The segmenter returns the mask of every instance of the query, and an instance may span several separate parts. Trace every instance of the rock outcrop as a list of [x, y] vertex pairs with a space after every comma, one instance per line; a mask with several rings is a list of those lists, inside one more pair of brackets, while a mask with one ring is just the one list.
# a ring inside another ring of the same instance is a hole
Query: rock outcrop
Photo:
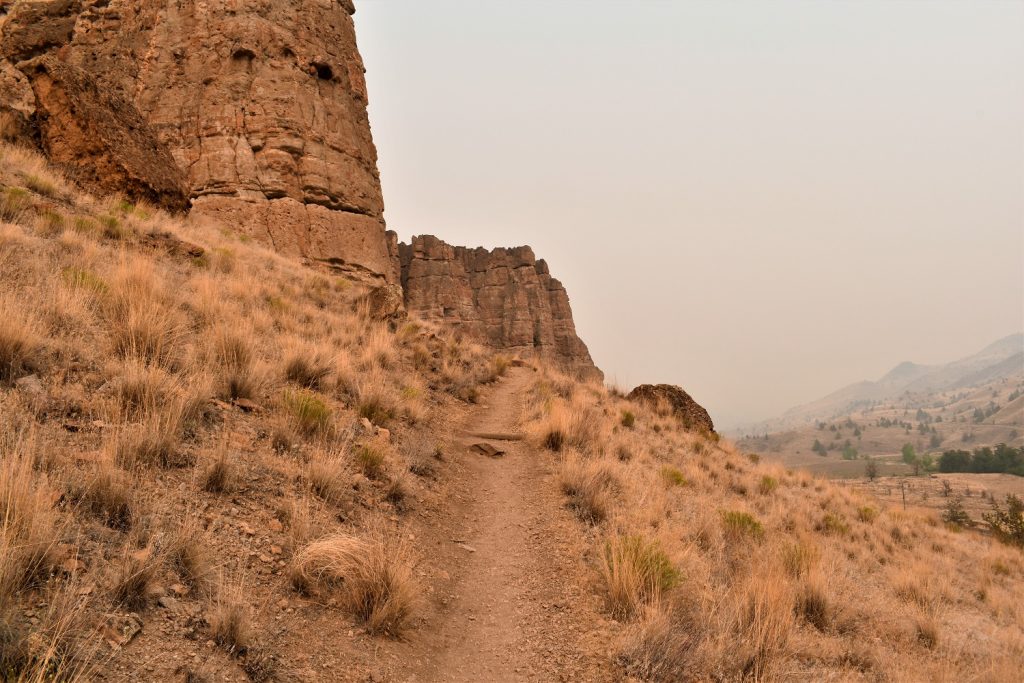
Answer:
[[644, 384], [634, 388], [626, 397], [633, 402], [643, 402], [655, 407], [662, 405], [667, 406], [674, 416], [678, 418], [687, 429], [711, 434], [715, 433], [712, 420], [708, 412], [691, 397], [688, 393], [678, 386], [665, 384]]
[[187, 209], [188, 193], [184, 174], [175, 162], [166, 146], [162, 144], [134, 106], [117, 95], [103, 92], [95, 82], [79, 69], [48, 55], [23, 63], [21, 70], [27, 77], [34, 95], [36, 128], [41, 147], [51, 161], [59, 165], [76, 181], [103, 194], [121, 192], [135, 199], [144, 199], [173, 212]]
[[385, 230], [382, 193], [367, 113], [367, 94], [362, 61], [357, 49], [351, 0], [250, 1], [217, 0], [0, 0], [0, 135], [34, 143], [80, 183], [100, 193], [118, 191], [177, 210], [220, 220], [284, 253], [306, 257], [371, 280], [375, 296], [366, 302], [375, 317], [394, 320], [408, 310], [456, 325], [494, 348], [550, 359], [584, 376], [601, 376], [576, 332], [567, 294], [529, 247], [488, 250], [453, 247], [426, 235], [399, 247], [395, 233]]
[[[137, 111], [184, 175], [193, 213], [221, 219], [284, 252], [328, 261], [337, 267], [367, 273], [395, 283], [398, 275], [384, 235], [383, 202], [368, 118], [363, 64], [356, 47], [352, 0], [305, 0], [241, 3], [231, 0], [164, 2], [156, 0], [26, 0], [13, 4], [0, 2], [8, 12], [0, 31], [4, 64], [0, 64], [0, 79], [18, 86], [18, 98], [2, 95], [7, 115], [40, 124], [53, 106], [36, 102], [24, 104], [25, 86], [13, 72], [40, 55], [49, 55], [90, 78], [96, 91]], [[96, 153], [74, 137], [64, 142], [65, 158], [85, 159]]]
[[427, 319], [442, 320], [459, 328], [494, 348], [553, 361], [582, 376], [600, 377], [586, 346], [576, 333], [567, 293], [562, 284], [551, 276], [545, 261], [536, 259], [531, 247], [500, 248], [492, 250], [451, 246], [432, 235], [412, 237], [411, 244], [399, 244], [402, 284], [407, 309]]

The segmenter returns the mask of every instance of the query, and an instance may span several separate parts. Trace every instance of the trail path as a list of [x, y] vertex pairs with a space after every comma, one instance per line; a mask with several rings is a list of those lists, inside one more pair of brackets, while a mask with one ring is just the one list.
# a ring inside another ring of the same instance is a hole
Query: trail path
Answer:
[[[450, 444], [456, 472], [446, 495], [446, 507], [434, 538], [424, 540], [431, 556], [426, 559], [434, 583], [426, 618], [402, 656], [398, 680], [415, 682], [542, 681], [615, 681], [609, 650], [611, 623], [603, 618], [582, 557], [586, 547], [573, 527], [577, 523], [565, 509], [555, 479], [556, 460], [549, 454], [536, 453], [524, 441], [486, 440], [471, 435], [516, 433], [524, 395], [534, 373], [527, 368], [515, 368], [485, 396], [486, 404], [472, 410]], [[470, 446], [483, 440], [507, 453], [495, 459], [472, 451]]]

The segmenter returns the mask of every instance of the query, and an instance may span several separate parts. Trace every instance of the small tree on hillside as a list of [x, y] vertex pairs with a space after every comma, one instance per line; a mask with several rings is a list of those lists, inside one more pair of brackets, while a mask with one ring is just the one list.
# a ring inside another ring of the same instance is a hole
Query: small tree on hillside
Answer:
[[992, 503], [992, 512], [983, 514], [983, 518], [997, 538], [1006, 543], [1024, 547], [1024, 502], [1013, 493], [1006, 496], [1006, 507], [1004, 511], [994, 499]]
[[876, 461], [874, 459], [870, 459], [866, 461], [865, 470], [865, 475], [869, 481], [873, 481], [877, 478], [878, 474], [878, 469]]
[[963, 507], [961, 498], [958, 496], [949, 500], [944, 509], [942, 516], [943, 521], [950, 525], [957, 527], [971, 526], [971, 520]]

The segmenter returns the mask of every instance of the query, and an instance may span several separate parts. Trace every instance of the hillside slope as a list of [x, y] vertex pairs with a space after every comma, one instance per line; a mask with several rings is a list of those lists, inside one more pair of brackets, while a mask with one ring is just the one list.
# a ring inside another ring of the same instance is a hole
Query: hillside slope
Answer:
[[149, 206], [83, 195], [30, 152], [3, 145], [0, 149], [0, 622], [0, 673], [12, 680], [350, 681], [589, 680], [1018, 680], [1024, 658], [1024, 559], [1020, 551], [970, 530], [947, 529], [933, 512], [902, 511], [873, 497], [748, 457], [712, 433], [688, 431], [669, 406], [630, 402], [615, 391], [489, 352], [450, 330], [378, 308], [375, 286], [318, 263], [272, 254], [239, 233], [165, 215]]
[[790, 409], [778, 417], [734, 430], [738, 434], [755, 434], [799, 428], [818, 421], [838, 419], [881, 403], [895, 404], [907, 398], [923, 406], [940, 399], [936, 395], [976, 388], [1005, 380], [1016, 382], [1024, 381], [1024, 334], [1014, 334], [992, 343], [976, 353], [949, 363], [931, 366], [907, 362], [900, 363], [876, 381], [862, 381], [851, 384], [814, 401]]

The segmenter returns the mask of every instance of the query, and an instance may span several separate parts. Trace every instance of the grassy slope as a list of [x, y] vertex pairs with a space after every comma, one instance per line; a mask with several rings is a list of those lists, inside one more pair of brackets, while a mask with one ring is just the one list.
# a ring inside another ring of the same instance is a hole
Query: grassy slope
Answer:
[[[59, 668], [99, 667], [110, 680], [208, 674], [223, 679], [365, 677], [384, 663], [380, 637], [412, 626], [419, 585], [411, 569], [417, 549], [408, 539], [417, 500], [431, 495], [430, 476], [444, 476], [433, 443], [479, 386], [501, 372], [504, 362], [440, 329], [375, 322], [362, 303], [364, 286], [269, 253], [228, 233], [170, 219], [148, 209], [81, 196], [30, 154], [4, 147], [0, 155], [0, 512], [0, 671], [31, 680]], [[619, 659], [628, 674], [650, 680], [823, 677], [893, 680], [1014, 680], [1024, 653], [1021, 553], [973, 533], [949, 531], [930, 513], [902, 512], [869, 496], [749, 458], [727, 443], [684, 432], [670, 416], [626, 403], [606, 390], [548, 373], [535, 385], [527, 421], [539, 456], [561, 459], [563, 488], [591, 550], [589, 559], [609, 613], [629, 626]], [[136, 613], [145, 624], [126, 656], [112, 648]], [[204, 248], [199, 257], [173, 239], [153, 239], [163, 230]], [[625, 409], [637, 413], [631, 429], [621, 423]], [[388, 428], [363, 427], [361, 415]]]
[[639, 408], [599, 387], [579, 385], [553, 374], [538, 382], [528, 418], [535, 444], [561, 459], [565, 497], [580, 519], [579, 531], [591, 540], [591, 561], [610, 610], [632, 626], [619, 657], [628, 672], [641, 679], [662, 681], [742, 678], [824, 680], [1020, 680], [1024, 658], [1024, 556], [976, 532], [945, 528], [935, 510], [903, 510], [864, 491], [852, 489], [743, 454], [730, 443], [686, 432], [664, 411]]
[[[373, 669], [374, 646], [359, 641], [363, 632], [396, 634], [408, 625], [419, 589], [411, 573], [414, 552], [404, 540], [410, 499], [428, 493], [427, 477], [437, 465], [433, 435], [505, 367], [504, 361], [443, 331], [412, 322], [389, 324], [371, 317], [362, 284], [275, 255], [228, 232], [188, 223], [112, 198], [97, 200], [79, 193], [30, 152], [0, 146], [0, 666], [0, 675], [32, 679], [57, 669], [102, 668], [109, 678], [168, 677], [189, 673], [268, 681], [275, 669], [303, 677], [303, 667], [323, 667], [356, 677]], [[134, 611], [145, 625], [133, 651], [147, 656], [122, 657], [105, 643], [131, 624]], [[366, 628], [329, 648], [312, 639], [311, 624], [323, 635]], [[110, 622], [103, 639], [93, 635], [94, 626]]]

